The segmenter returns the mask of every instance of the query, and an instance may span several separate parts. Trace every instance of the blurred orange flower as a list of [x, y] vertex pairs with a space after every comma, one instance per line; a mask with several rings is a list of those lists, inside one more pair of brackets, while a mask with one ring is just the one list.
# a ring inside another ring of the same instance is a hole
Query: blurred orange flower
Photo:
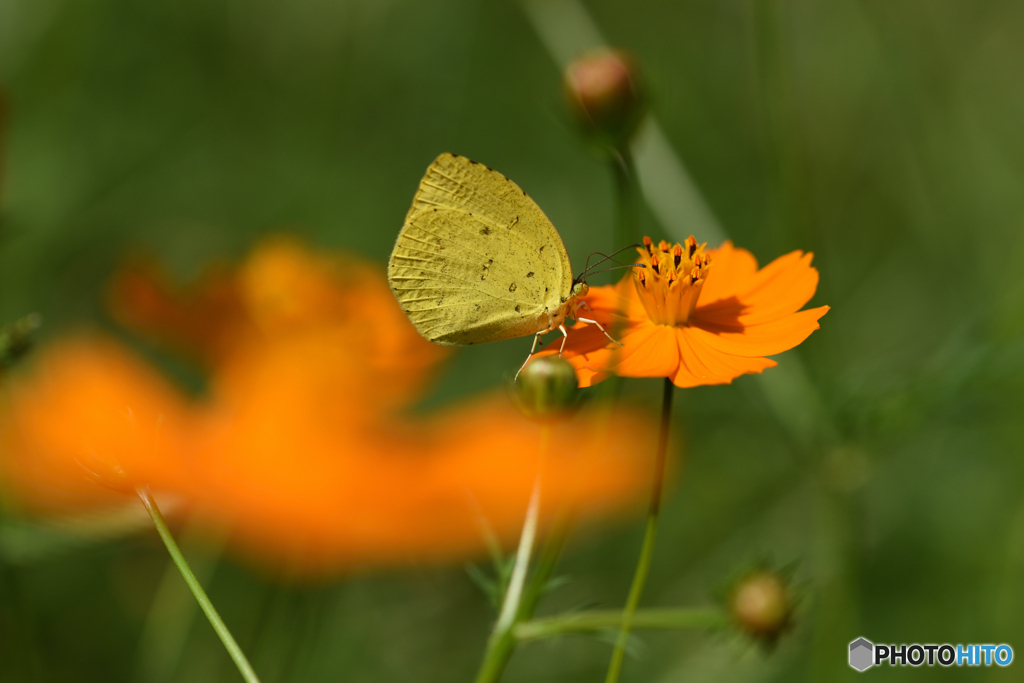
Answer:
[[312, 253], [292, 241], [276, 240], [259, 247], [237, 271], [220, 270], [196, 288], [178, 291], [152, 265], [135, 265], [115, 278], [110, 303], [118, 319], [202, 360], [210, 372], [208, 393], [200, 400], [186, 398], [126, 348], [95, 336], [64, 341], [41, 352], [33, 370], [11, 384], [0, 408], [0, 476], [9, 497], [38, 510], [71, 511], [109, 504], [117, 497], [106, 488], [125, 490], [141, 482], [181, 503], [177, 509], [229, 531], [239, 548], [268, 561], [304, 572], [330, 571], [346, 566], [471, 556], [484, 549], [483, 525], [507, 543], [516, 539], [538, 467], [543, 467], [545, 514], [570, 505], [581, 516], [607, 515], [628, 508], [645, 493], [649, 462], [636, 454], [653, 452], [650, 423], [634, 412], [603, 408], [554, 424], [550, 452], [540, 458], [541, 426], [522, 417], [503, 395], [421, 418], [402, 412], [421, 394], [447, 349], [427, 343], [406, 320], [379, 270], [353, 259]]
[[[767, 357], [797, 346], [819, 326], [817, 321], [830, 309], [826, 306], [800, 311], [817, 289], [818, 271], [810, 265], [812, 254], [794, 251], [759, 269], [752, 254], [727, 242], [716, 250], [707, 250], [691, 236], [682, 244], [670, 245], [663, 241], [656, 246], [647, 236], [638, 251], [645, 268], [636, 268], [616, 285], [591, 288], [586, 300], [593, 312], [590, 316], [617, 334], [622, 347], [610, 343], [607, 336], [595, 325], [577, 322], [562, 354], [577, 370], [581, 387], [598, 383], [611, 374], [633, 377], [668, 377], [679, 387], [729, 383], [742, 374], [758, 373], [777, 364]], [[554, 343], [537, 356], [557, 353], [561, 342]]]

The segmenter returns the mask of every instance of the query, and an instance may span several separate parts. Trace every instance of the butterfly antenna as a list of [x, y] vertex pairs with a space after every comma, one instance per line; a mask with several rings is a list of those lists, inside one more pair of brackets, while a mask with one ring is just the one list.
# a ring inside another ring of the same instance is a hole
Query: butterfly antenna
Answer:
[[576, 279], [576, 281], [581, 281], [584, 276], [586, 275], [590, 268], [590, 260], [593, 256], [598, 255], [604, 257], [599, 263], [603, 262], [605, 260], [609, 257], [604, 254], [600, 252], [593, 252], [589, 254], [586, 262], [585, 267], [581, 273]]
[[[590, 269], [597, 266], [606, 261], [614, 259], [613, 257], [629, 249], [642, 247], [641, 243], [633, 243], [614, 252], [610, 255], [605, 255], [600, 252], [593, 252], [589, 255], [583, 272], [576, 278], [575, 282], [579, 282], [589, 275], [598, 273], [591, 273]], [[595, 254], [604, 257], [592, 265], [590, 265], [590, 260]], [[607, 272], [605, 271], [597, 271], [600, 272]]]
[[632, 264], [622, 264], [604, 269], [590, 273], [588, 274], [590, 275], [603, 273], [618, 269], [627, 268], [632, 268], [637, 267], [646, 268], [646, 265], [642, 263], [636, 263]]

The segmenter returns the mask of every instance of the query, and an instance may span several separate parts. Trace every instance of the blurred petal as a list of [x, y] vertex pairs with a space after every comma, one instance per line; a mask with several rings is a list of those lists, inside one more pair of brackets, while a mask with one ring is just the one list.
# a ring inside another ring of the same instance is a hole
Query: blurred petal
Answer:
[[[484, 549], [484, 528], [508, 544], [515, 541], [540, 463], [541, 426], [520, 416], [502, 397], [456, 408], [421, 422], [393, 422], [362, 433], [290, 420], [262, 430], [215, 425], [204, 450], [202, 475], [194, 478], [196, 485], [186, 496], [208, 520], [232, 529], [237, 541], [250, 553], [299, 571], [327, 571], [344, 566], [447, 559], [477, 555]], [[545, 519], [566, 506], [585, 516], [604, 515], [626, 508], [638, 500], [648, 480], [647, 458], [636, 454], [653, 452], [650, 424], [632, 413], [618, 411], [611, 414], [585, 415], [557, 424], [544, 460], [543, 494]], [[296, 429], [311, 430], [314, 434], [303, 438], [302, 451], [295, 452]], [[291, 467], [282, 469], [282, 454], [291, 452]]]
[[41, 351], [34, 372], [12, 382], [0, 411], [0, 467], [5, 490], [28, 507], [60, 511], [115, 502], [120, 499], [111, 491], [131, 492], [136, 484], [153, 481], [181, 448], [180, 432], [185, 419], [183, 397], [140, 360], [112, 342], [92, 337], [69, 340]]
[[247, 322], [233, 278], [221, 267], [211, 267], [194, 287], [177, 287], [159, 264], [147, 259], [135, 258], [115, 275], [108, 290], [108, 303], [111, 313], [117, 321], [205, 364], [212, 365], [228, 354], [234, 340]]

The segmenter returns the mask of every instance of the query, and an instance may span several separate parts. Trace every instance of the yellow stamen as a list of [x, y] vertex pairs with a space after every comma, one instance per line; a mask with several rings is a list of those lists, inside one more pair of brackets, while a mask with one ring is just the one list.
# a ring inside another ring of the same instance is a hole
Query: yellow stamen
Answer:
[[702, 288], [710, 269], [710, 255], [703, 252], [706, 244], [698, 244], [691, 235], [681, 244], [671, 245], [662, 240], [656, 247], [648, 236], [643, 238], [643, 248], [638, 249], [640, 260], [646, 267], [634, 270], [634, 282], [641, 301], [651, 321], [657, 324], [672, 326], [686, 324], [696, 305]]

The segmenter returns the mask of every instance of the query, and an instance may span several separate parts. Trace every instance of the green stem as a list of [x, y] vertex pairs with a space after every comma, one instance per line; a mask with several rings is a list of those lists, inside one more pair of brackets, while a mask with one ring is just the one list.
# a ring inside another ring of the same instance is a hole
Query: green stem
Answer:
[[557, 560], [562, 545], [559, 540], [557, 550], [552, 557], [552, 543], [557, 538], [562, 537], [562, 533], [552, 533], [537, 568], [527, 586], [526, 578], [539, 518], [541, 475], [550, 437], [550, 427], [546, 425], [541, 430], [540, 451], [537, 477], [528, 507], [512, 573], [499, 615], [489, 639], [481, 667], [475, 679], [476, 683], [493, 683], [499, 680], [517, 644], [514, 629], [518, 623], [531, 617]]
[[663, 403], [653, 482], [644, 539], [626, 605], [623, 611], [619, 633], [606, 676], [606, 683], [617, 683], [620, 674], [625, 654], [625, 648], [638, 604], [641, 598], [652, 559], [661, 507], [661, 501], [664, 484], [664, 474], [674, 386], [669, 378], [664, 378]]
[[[595, 633], [621, 628], [623, 621], [623, 612], [619, 610], [602, 610], [584, 612], [532, 620], [518, 624], [514, 630], [515, 637], [521, 641], [535, 640], [560, 635], [576, 633]], [[662, 630], [717, 629], [728, 627], [730, 620], [729, 615], [719, 608], [673, 608], [638, 610], [632, 615], [631, 628], [637, 630]]]
[[536, 535], [539, 513], [541, 482], [539, 472], [530, 499], [512, 572], [499, 617], [494, 628], [494, 632], [504, 632], [510, 630], [519, 610], [533, 546]]
[[625, 146], [621, 149], [613, 150], [610, 157], [612, 170], [614, 176], [617, 196], [616, 208], [615, 241], [612, 251], [619, 249], [625, 246], [639, 241], [636, 224], [638, 189], [636, 181], [635, 165], [629, 147]]
[[247, 683], [259, 683], [259, 679], [198, 581], [176, 543], [148, 487], [139, 486], [136, 490], [172, 558], [203, 611]]

